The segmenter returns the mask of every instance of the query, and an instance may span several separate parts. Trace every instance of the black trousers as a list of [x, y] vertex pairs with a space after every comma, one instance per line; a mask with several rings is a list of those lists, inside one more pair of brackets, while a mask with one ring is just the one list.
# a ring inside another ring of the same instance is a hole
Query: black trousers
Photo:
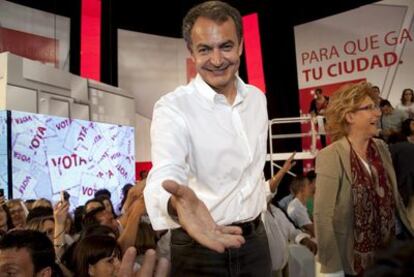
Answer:
[[242, 276], [266, 277], [271, 275], [271, 261], [266, 233], [262, 222], [259, 219], [259, 223], [253, 228], [243, 228], [243, 234], [246, 241], [240, 248], [236, 248], [226, 249], [224, 253], [219, 253], [206, 248], [195, 241], [181, 228], [172, 230], [171, 239], [171, 276], [221, 276], [225, 277]]

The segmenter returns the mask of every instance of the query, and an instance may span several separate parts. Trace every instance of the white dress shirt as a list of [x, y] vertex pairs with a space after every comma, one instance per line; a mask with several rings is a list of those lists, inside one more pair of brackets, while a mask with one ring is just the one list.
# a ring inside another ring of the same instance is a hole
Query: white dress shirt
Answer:
[[265, 160], [268, 129], [268, 121], [266, 99], [263, 93], [255, 87], [244, 83], [237, 77], [237, 95], [232, 106], [228, 103], [226, 97], [217, 93], [198, 76], [187, 85], [179, 87], [174, 91], [164, 96], [155, 104], [151, 129], [151, 151], [153, 166], [149, 174], [144, 194], [147, 211], [155, 230], [180, 227], [168, 214], [167, 205], [170, 194], [162, 188], [162, 182], [169, 179], [183, 185], [188, 185], [205, 204], [217, 224], [222, 225], [252, 220], [266, 209], [266, 195], [270, 194], [270, 189], [265, 184], [263, 173]]

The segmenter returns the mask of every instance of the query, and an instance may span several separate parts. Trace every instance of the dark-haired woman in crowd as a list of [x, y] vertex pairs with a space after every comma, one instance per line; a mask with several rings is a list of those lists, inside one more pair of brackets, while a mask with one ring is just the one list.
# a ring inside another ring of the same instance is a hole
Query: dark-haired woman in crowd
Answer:
[[406, 140], [411, 143], [414, 143], [414, 120], [413, 118], [409, 118], [405, 120], [404, 120], [401, 127], [401, 133], [404, 137], [405, 135]]
[[414, 93], [412, 89], [411, 88], [407, 88], [403, 90], [400, 101], [402, 102], [396, 106], [396, 109], [402, 110], [402, 111], [406, 112], [408, 117], [410, 118], [414, 118]]
[[334, 276], [361, 276], [366, 268], [372, 263], [375, 252], [389, 243], [399, 235], [413, 236], [414, 232], [410, 224], [403, 204], [398, 192], [396, 178], [389, 151], [382, 140], [374, 139], [378, 132], [377, 124], [381, 114], [380, 110], [376, 103], [377, 99], [368, 83], [363, 82], [358, 84], [352, 84], [344, 86], [331, 97], [326, 112], [327, 127], [333, 143], [324, 149], [320, 151], [316, 159], [316, 190], [314, 208], [314, 219], [317, 242], [319, 247], [318, 256], [322, 273], [330, 273]]
[[75, 276], [82, 277], [94, 276], [105, 277], [113, 277], [117, 276], [120, 264], [121, 256], [121, 249], [117, 243], [116, 239], [110, 236], [90, 236], [79, 241], [74, 251], [75, 269]]

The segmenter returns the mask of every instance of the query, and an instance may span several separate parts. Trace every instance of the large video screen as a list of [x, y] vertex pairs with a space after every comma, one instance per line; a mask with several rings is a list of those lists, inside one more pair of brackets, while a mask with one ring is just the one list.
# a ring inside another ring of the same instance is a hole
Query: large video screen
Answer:
[[8, 168], [7, 147], [7, 112], [5, 111], [0, 111], [0, 189], [2, 189], [4, 193], [5, 198], [7, 199], [8, 193]]
[[121, 202], [121, 189], [125, 184], [134, 182], [135, 178], [134, 137], [134, 127], [108, 124], [44, 115], [13, 111], [11, 116], [12, 120], [12, 136], [13, 198], [30, 199], [36, 199], [43, 197], [57, 202], [60, 198], [60, 192], [66, 190], [70, 195], [71, 210], [93, 197], [95, 191], [104, 188], [108, 189], [112, 195], [112, 201], [115, 207]]

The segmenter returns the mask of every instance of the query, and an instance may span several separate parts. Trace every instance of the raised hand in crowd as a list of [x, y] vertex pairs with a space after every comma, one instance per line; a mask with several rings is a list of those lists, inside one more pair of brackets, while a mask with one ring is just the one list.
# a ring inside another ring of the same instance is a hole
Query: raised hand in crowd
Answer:
[[271, 192], [275, 192], [276, 189], [280, 183], [285, 174], [291, 170], [291, 169], [296, 163], [294, 160], [294, 158], [296, 154], [296, 152], [294, 152], [284, 163], [281, 169], [269, 180], [269, 184]]
[[69, 206], [69, 202], [65, 201], [60, 201], [55, 205], [54, 210], [54, 218], [55, 222], [54, 237], [54, 241], [53, 241], [56, 253], [56, 255], [60, 257], [63, 253], [64, 252], [65, 238], [65, 223], [68, 216]]
[[201, 244], [210, 249], [221, 253], [227, 248], [239, 248], [245, 241], [242, 235], [242, 231], [239, 227], [233, 226], [220, 226], [215, 223], [210, 213], [204, 203], [199, 199], [191, 188], [179, 184], [172, 180], [163, 181], [163, 186], [168, 192], [172, 194], [169, 203], [176, 212], [178, 217], [178, 221], [191, 237]]
[[123, 252], [125, 252], [129, 246], [135, 246], [136, 237], [138, 232], [139, 226], [139, 222], [141, 217], [145, 212], [145, 205], [144, 198], [142, 192], [142, 188], [139, 197], [134, 197], [134, 201], [130, 205], [127, 212], [124, 216], [125, 220], [124, 230], [123, 231], [118, 239], [118, 243], [119, 243]]

